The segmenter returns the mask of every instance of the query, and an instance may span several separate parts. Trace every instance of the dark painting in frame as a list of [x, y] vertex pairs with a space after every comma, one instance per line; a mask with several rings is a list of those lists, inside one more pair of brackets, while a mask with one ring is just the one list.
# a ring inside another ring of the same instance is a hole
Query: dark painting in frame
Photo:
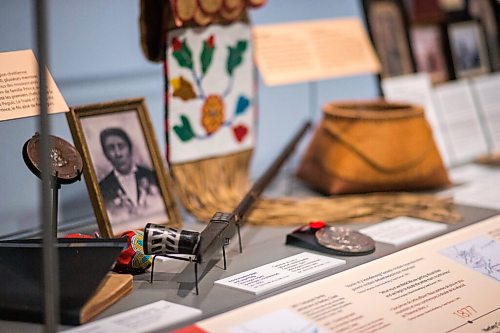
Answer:
[[448, 23], [447, 28], [447, 34], [454, 74], [455, 79], [463, 79], [489, 73], [490, 67], [487, 46], [482, 26], [477, 20], [466, 20], [464, 21], [457, 21]]
[[363, 0], [363, 6], [370, 37], [379, 57], [382, 67], [381, 77], [384, 78], [410, 74], [415, 72], [415, 64], [409, 40], [408, 21], [404, 7], [402, 2], [398, 0]]
[[84, 177], [100, 231], [104, 237], [115, 237], [125, 231], [139, 229], [143, 229], [146, 223], [164, 224], [173, 227], [179, 227], [181, 220], [173, 196], [173, 190], [170, 178], [164, 167], [146, 106], [142, 98], [74, 107], [67, 114], [68, 123], [76, 146], [84, 160]]

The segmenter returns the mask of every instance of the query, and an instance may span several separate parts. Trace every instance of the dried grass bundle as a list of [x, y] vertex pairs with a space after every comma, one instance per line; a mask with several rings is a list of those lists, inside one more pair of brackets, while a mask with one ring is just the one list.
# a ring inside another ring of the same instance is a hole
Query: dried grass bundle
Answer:
[[[293, 198], [261, 198], [247, 217], [247, 223], [258, 225], [273, 225], [277, 226], [294, 225], [301, 225], [313, 220], [323, 220], [331, 223], [338, 222], [375, 222], [400, 216], [409, 216], [438, 222], [455, 223], [461, 219], [461, 215], [456, 211], [452, 200], [440, 198], [432, 195], [427, 195], [404, 193], [371, 193], [373, 194], [323, 197]], [[245, 194], [250, 187], [249, 172], [252, 150], [231, 155], [183, 164], [173, 165], [171, 170], [175, 180], [177, 193], [182, 203], [188, 211], [201, 221], [208, 222], [214, 213], [218, 211], [231, 212]]]

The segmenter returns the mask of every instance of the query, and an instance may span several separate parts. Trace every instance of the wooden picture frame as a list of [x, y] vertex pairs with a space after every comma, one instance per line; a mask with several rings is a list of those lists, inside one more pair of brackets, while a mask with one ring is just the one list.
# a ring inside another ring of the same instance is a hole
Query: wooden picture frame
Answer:
[[439, 24], [416, 24], [411, 27], [410, 32], [413, 53], [416, 65], [417, 72], [425, 72], [429, 74], [430, 78], [433, 83], [439, 83], [447, 81], [452, 78], [449, 51], [446, 46], [448, 41], [445, 35], [445, 30], [443, 25]]
[[472, 20], [450, 22], [447, 27], [447, 33], [453, 66], [454, 76], [458, 79], [469, 78], [475, 76], [485, 74], [490, 72], [490, 67], [487, 47], [482, 27], [478, 21]]
[[143, 228], [147, 223], [164, 224], [179, 228], [181, 220], [172, 193], [170, 179], [164, 168], [152, 125], [143, 99], [133, 99], [71, 108], [66, 115], [76, 148], [80, 151], [84, 161], [84, 177], [102, 237], [115, 237], [124, 231]]
[[363, 6], [370, 37], [378, 54], [382, 67], [382, 71], [381, 75], [383, 78], [415, 73], [415, 63], [413, 57], [408, 30], [408, 21], [403, 3], [399, 0], [363, 0]]

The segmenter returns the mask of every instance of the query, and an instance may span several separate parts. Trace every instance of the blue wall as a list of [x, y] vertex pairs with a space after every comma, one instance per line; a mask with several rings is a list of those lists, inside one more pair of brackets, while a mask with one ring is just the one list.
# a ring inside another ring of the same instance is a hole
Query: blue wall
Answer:
[[[142, 55], [139, 44], [138, 18], [139, 0], [50, 0], [49, 29], [50, 70], [68, 104], [72, 106], [132, 97], [145, 97], [154, 125], [160, 148], [164, 149], [163, 136], [162, 74], [161, 65], [147, 62]], [[311, 112], [318, 118], [320, 105], [328, 101], [342, 99], [373, 98], [378, 94], [374, 76], [360, 76], [351, 78], [322, 81], [312, 85], [300, 84], [268, 88], [259, 80], [260, 125], [256, 154], [252, 173], [257, 176], [280, 150], [304, 119], [308, 118]], [[38, 181], [27, 169], [22, 160], [21, 149], [25, 141], [33, 135], [37, 127], [36, 118], [0, 122], [0, 139], [2, 143], [2, 158], [0, 164], [0, 236], [38, 227]], [[358, 2], [353, 0], [270, 0], [266, 6], [252, 12], [252, 22], [258, 24], [343, 17], [360, 16], [362, 11]], [[0, 52], [6, 51], [35, 48], [35, 27], [34, 8], [31, 0], [0, 0]], [[61, 207], [60, 224], [92, 223], [93, 215], [84, 181], [63, 187], [60, 196]], [[64, 115], [52, 115], [53, 134], [72, 140]]]

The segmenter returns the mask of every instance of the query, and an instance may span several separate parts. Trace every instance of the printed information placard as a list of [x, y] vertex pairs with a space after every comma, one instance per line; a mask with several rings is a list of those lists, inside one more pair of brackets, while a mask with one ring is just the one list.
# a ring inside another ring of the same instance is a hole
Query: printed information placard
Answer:
[[344, 260], [337, 259], [310, 253], [305, 252], [244, 272], [237, 274], [227, 278], [215, 281], [216, 285], [232, 288], [240, 290], [258, 295], [287, 284], [304, 278], [334, 267], [345, 264]]
[[[38, 64], [31, 49], [22, 51], [17, 51], [0, 53], [0, 121], [39, 115], [39, 107]], [[70, 111], [66, 103], [49, 72], [47, 70], [48, 112], [50, 113], [65, 112]]]
[[380, 65], [362, 22], [358, 17], [342, 19], [263, 25], [253, 28], [256, 46], [256, 62], [266, 84], [271, 85], [287, 84], [354, 75], [376, 73], [380, 71]]

